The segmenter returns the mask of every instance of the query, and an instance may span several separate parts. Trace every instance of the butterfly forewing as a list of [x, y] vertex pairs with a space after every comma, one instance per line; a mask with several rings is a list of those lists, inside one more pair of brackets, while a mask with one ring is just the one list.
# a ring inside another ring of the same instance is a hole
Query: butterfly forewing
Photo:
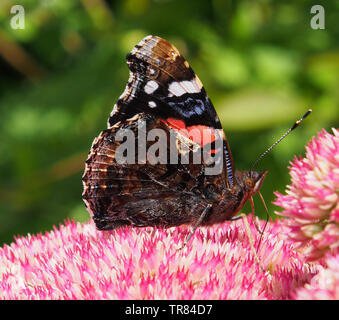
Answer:
[[[224, 166], [223, 173], [226, 186], [233, 187], [234, 173], [234, 167], [231, 152], [226, 137], [223, 133], [221, 123], [209, 98], [201, 82], [188, 63], [174, 46], [165, 40], [155, 36], [147, 36], [127, 55], [127, 61], [130, 71], [130, 76], [124, 92], [116, 103], [108, 121], [108, 127], [114, 125], [119, 121], [130, 119], [138, 113], [148, 114], [168, 122], [174, 129], [191, 131], [195, 129], [219, 130], [219, 135], [223, 135], [223, 158]], [[173, 125], [180, 122], [181, 126]]]

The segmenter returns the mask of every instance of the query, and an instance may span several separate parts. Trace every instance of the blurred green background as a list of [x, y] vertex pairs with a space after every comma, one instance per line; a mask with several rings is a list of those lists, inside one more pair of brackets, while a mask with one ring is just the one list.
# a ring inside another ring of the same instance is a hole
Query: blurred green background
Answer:
[[[278, 208], [270, 204], [276, 190], [283, 192], [290, 180], [287, 165], [294, 155], [304, 154], [305, 143], [320, 130], [338, 126], [339, 90], [339, 1], [275, 1], [271, 0], [223, 1], [133, 0], [115, 1], [93, 0], [0, 0], [0, 219], [0, 243], [12, 241], [14, 235], [48, 231], [68, 217], [85, 222], [89, 217], [81, 198], [82, 188], [81, 177], [86, 157], [93, 139], [106, 125], [106, 120], [116, 100], [124, 89], [128, 76], [125, 55], [147, 34], [159, 35], [175, 44], [198, 74], [215, 106], [227, 135], [237, 168], [248, 169], [255, 159], [310, 107], [314, 112], [302, 125], [259, 164], [258, 169], [268, 169], [269, 173], [261, 190], [272, 214]], [[313, 30], [310, 25], [311, 7], [319, 3], [325, 8], [325, 30]], [[16, 3], [25, 7], [25, 29], [12, 30], [10, 9]], [[256, 196], [256, 215], [265, 216], [262, 204]]]

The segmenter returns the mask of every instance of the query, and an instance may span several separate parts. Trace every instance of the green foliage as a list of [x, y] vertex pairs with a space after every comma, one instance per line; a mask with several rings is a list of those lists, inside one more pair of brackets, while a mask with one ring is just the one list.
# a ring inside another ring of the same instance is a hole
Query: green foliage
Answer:
[[[329, 130], [331, 126], [338, 126], [339, 86], [339, 54], [338, 1], [279, 1], [275, 0], [249, 1], [224, 1], [133, 0], [115, 1], [93, 0], [23, 1], [1, 0], [0, 5], [0, 155], [0, 242], [10, 242], [14, 235], [47, 231], [68, 217], [83, 221], [89, 218], [81, 199], [82, 186], [81, 179], [85, 159], [93, 139], [106, 125], [106, 121], [115, 101], [124, 89], [128, 76], [125, 55], [144, 35], [153, 34], [161, 36], [175, 44], [188, 60], [204, 84], [218, 112], [230, 143], [237, 168], [248, 169], [258, 155], [278, 138], [297, 119], [310, 107], [314, 111], [307, 121], [259, 164], [259, 169], [266, 169], [270, 171], [262, 188], [262, 192], [268, 204], [274, 199], [273, 190], [283, 191], [289, 182], [288, 163], [295, 155], [304, 154], [304, 144], [322, 128]], [[315, 4], [323, 4], [327, 20], [325, 30], [313, 30], [310, 26], [310, 7]], [[20, 3], [26, 9], [25, 30], [13, 30], [10, 26], [10, 7]], [[256, 199], [256, 215], [265, 216], [262, 204]], [[269, 204], [271, 215], [277, 208]]]

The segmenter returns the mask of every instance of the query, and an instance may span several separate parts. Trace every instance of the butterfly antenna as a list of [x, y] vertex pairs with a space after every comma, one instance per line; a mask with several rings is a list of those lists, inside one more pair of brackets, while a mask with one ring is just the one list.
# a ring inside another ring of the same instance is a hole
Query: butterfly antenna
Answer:
[[280, 138], [263, 153], [258, 157], [258, 158], [253, 164], [250, 169], [250, 171], [261, 161], [264, 156], [268, 153], [277, 145], [289, 134], [296, 128], [300, 125], [300, 124], [312, 111], [310, 108], [303, 116], [303, 117], [295, 122], [290, 129], [283, 134]]

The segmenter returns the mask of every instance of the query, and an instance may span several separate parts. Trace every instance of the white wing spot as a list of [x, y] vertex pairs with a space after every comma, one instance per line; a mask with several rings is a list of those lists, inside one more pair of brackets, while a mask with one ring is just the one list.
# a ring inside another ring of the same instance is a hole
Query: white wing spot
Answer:
[[149, 101], [148, 104], [150, 108], [154, 108], [158, 105], [153, 101]]
[[191, 80], [186, 80], [179, 82], [172, 82], [169, 86], [169, 92], [176, 96], [180, 96], [186, 93], [199, 93], [201, 90], [202, 86], [200, 80], [198, 82], [198, 78], [195, 78]]
[[180, 96], [187, 92], [180, 84], [180, 82], [172, 82], [169, 86], [169, 92], [176, 96]]
[[159, 86], [158, 83], [152, 80], [147, 82], [144, 88], [144, 90], [147, 94], [151, 94], [155, 91], [156, 91]]

